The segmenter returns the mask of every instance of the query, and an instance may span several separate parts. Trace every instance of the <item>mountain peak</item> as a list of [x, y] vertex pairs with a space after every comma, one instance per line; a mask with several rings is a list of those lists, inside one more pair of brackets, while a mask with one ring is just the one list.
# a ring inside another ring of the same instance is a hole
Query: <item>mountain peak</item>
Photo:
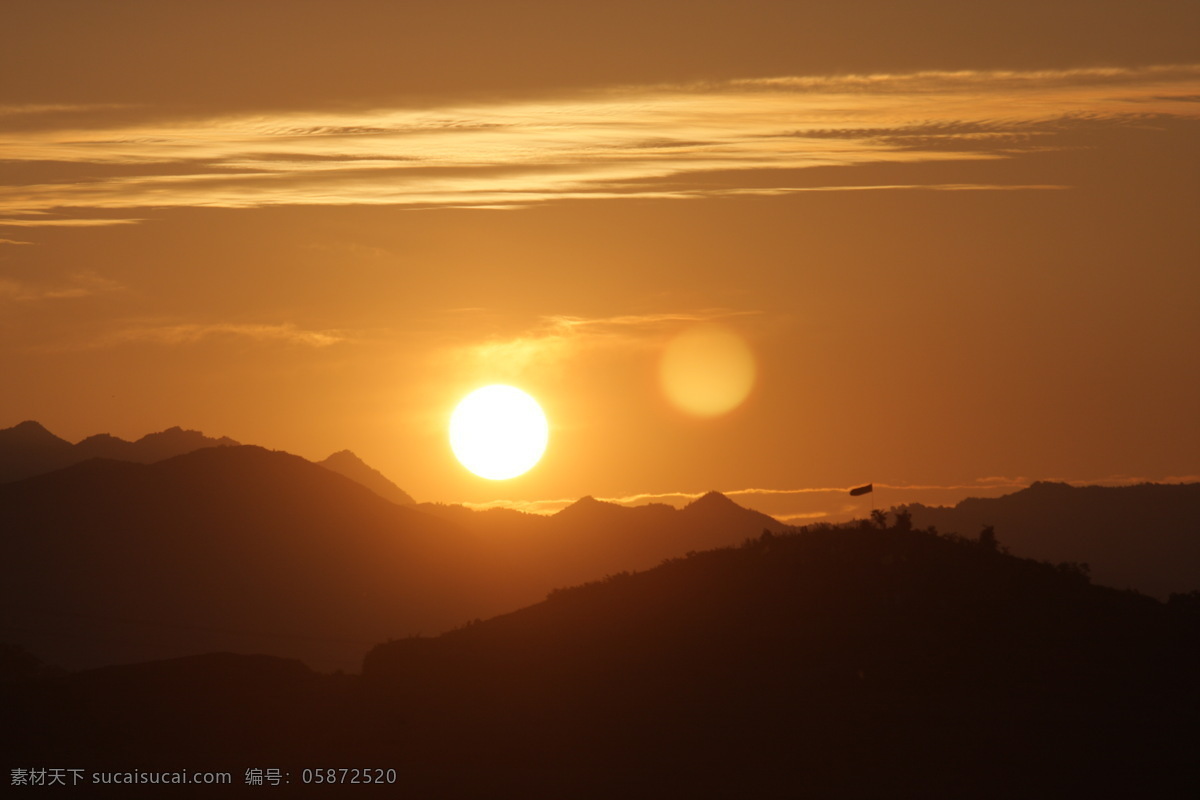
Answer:
[[363, 485], [385, 499], [402, 506], [416, 506], [415, 500], [379, 471], [371, 467], [350, 450], [341, 450], [332, 454], [324, 460], [317, 463], [321, 466]]
[[682, 508], [681, 512], [697, 524], [713, 525], [723, 529], [736, 521], [740, 524], [751, 523], [760, 530], [768, 530], [778, 533], [787, 527], [770, 516], [743, 506], [718, 491], [710, 491]]
[[597, 500], [593, 495], [586, 495], [554, 514], [555, 518], [570, 519], [585, 516], [593, 516], [597, 514], [611, 513], [613, 509], [623, 509], [618, 504]]
[[683, 510], [711, 512], [716, 511], [726, 511], [731, 509], [744, 510], [741, 506], [720, 492], [714, 490], [708, 492], [685, 506]]
[[344, 449], [333, 453], [320, 463], [327, 467], [337, 464], [345, 464], [367, 466], [357, 455], [350, 450]]
[[21, 446], [37, 445], [44, 446], [49, 445], [53, 446], [64, 445], [69, 446], [70, 443], [56, 436], [37, 421], [27, 420], [7, 429], [0, 430], [0, 438], [6, 443]]
[[148, 434], [144, 436], [135, 443], [141, 448], [160, 447], [174, 449], [185, 447], [196, 449], [212, 446], [235, 446], [241, 443], [226, 437], [215, 439], [207, 436], [200, 431], [183, 428], [179, 426], [173, 426], [162, 431]]
[[1025, 491], [1050, 493], [1048, 492], [1062, 492], [1074, 489], [1069, 483], [1053, 481], [1036, 481], [1028, 487]]
[[36, 421], [26, 420], [15, 426], [0, 431], [0, 483], [16, 480], [61, 468], [71, 462], [72, 444], [56, 436]]
[[123, 442], [127, 444], [129, 443], [125, 440], [108, 433], [99, 433], [87, 437], [76, 445], [80, 445], [87, 442]]

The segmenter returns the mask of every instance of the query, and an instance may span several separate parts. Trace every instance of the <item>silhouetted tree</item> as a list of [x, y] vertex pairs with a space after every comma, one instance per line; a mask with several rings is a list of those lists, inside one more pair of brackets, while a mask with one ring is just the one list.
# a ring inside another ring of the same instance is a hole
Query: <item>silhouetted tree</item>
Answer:
[[978, 541], [979, 545], [988, 550], [997, 550], [997, 541], [993, 525], [984, 525], [980, 532]]
[[899, 509], [894, 512], [895, 521], [894, 526], [896, 530], [900, 531], [907, 532], [912, 530], [912, 513], [906, 509]]
[[1067, 562], [1063, 561], [1055, 565], [1059, 573], [1080, 580], [1085, 583], [1090, 582], [1090, 565], [1085, 562]]
[[871, 519], [875, 526], [882, 530], [887, 528], [887, 515], [883, 510], [877, 509], [871, 510]]

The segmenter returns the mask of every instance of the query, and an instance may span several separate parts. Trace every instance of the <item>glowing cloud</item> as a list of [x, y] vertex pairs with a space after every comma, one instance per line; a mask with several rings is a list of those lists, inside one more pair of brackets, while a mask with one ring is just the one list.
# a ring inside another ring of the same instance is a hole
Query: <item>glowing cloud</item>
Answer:
[[[703, 309], [694, 311], [667, 312], [594, 317], [555, 315], [542, 317], [536, 325], [513, 336], [497, 337], [454, 347], [445, 355], [453, 360], [466, 361], [469, 368], [485, 368], [490, 371], [500, 370], [505, 375], [518, 375], [530, 367], [553, 368], [565, 358], [576, 356], [584, 351], [605, 348], [620, 348], [628, 350], [647, 350], [661, 347], [665, 337], [676, 335], [685, 327], [734, 318], [759, 315], [758, 311], [722, 309]], [[483, 312], [472, 308], [469, 312]]]
[[[242, 116], [81, 129], [76, 116], [38, 115], [39, 125], [0, 135], [3, 159], [29, 164], [28, 174], [37, 176], [37, 164], [104, 164], [103, 178], [83, 168], [77, 181], [46, 178], [0, 188], [1, 225], [73, 224], [30, 217], [54, 209], [86, 210], [184, 206], [249, 207], [288, 204], [394, 204], [412, 206], [513, 207], [555, 200], [634, 197], [665, 198], [876, 188], [824, 176], [824, 183], [799, 185], [795, 169], [869, 163], [999, 159], [1064, 145], [1061, 137], [1075, 129], [1127, 120], [1200, 118], [1200, 65], [1047, 71], [923, 72], [899, 75], [785, 77], [678, 86], [626, 88], [560, 100], [423, 110], [397, 109]], [[939, 190], [1017, 188], [998, 184], [931, 184], [914, 186]], [[83, 219], [74, 224], [119, 224], [130, 220]]]

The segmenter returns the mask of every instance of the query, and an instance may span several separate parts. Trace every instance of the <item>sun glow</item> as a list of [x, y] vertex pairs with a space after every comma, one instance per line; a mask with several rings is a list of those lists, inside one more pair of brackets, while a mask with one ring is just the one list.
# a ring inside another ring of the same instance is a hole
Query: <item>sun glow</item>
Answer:
[[476, 390], [462, 400], [451, 416], [449, 430], [451, 448], [461, 464], [475, 475], [491, 480], [504, 480], [516, 477], [528, 471], [541, 459], [548, 442], [548, 423], [542, 410], [533, 397], [517, 388], [505, 385], [491, 385]]

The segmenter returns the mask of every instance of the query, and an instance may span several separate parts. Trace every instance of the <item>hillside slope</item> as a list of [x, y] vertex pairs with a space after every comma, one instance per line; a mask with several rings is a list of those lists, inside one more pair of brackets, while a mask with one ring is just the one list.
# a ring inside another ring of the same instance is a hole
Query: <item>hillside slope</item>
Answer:
[[1168, 606], [1143, 596], [1090, 585], [1082, 574], [918, 531], [818, 530], [795, 536], [764, 536], [742, 547], [699, 553], [651, 569], [553, 593], [545, 602], [433, 638], [413, 637], [381, 644], [369, 654], [361, 678], [320, 677], [283, 661], [226, 655], [28, 679], [0, 687], [0, 706], [22, 736], [6, 749], [17, 761], [157, 765], [274, 766], [299, 783], [306, 767], [342, 764], [396, 770], [388, 792], [437, 797], [988, 797], [1189, 796], [1197, 777], [1193, 748], [1200, 668], [1200, 617], [1184, 601]]
[[913, 531], [829, 530], [788, 537], [765, 536], [741, 548], [695, 554], [650, 570], [555, 593], [541, 604], [433, 639], [407, 639], [376, 647], [364, 664], [363, 682], [380, 721], [368, 734], [381, 754], [451, 775], [454, 760], [477, 765], [460, 788], [469, 794], [487, 781], [517, 785], [528, 776], [513, 766], [537, 752], [540, 786], [576, 789], [585, 774], [596, 797], [630, 790], [643, 796], [1062, 796], [1180, 789], [1196, 776], [1187, 744], [1196, 707], [1200, 646], [1195, 617], [1139, 595], [1093, 586], [1074, 569], [1017, 559], [965, 542]]

